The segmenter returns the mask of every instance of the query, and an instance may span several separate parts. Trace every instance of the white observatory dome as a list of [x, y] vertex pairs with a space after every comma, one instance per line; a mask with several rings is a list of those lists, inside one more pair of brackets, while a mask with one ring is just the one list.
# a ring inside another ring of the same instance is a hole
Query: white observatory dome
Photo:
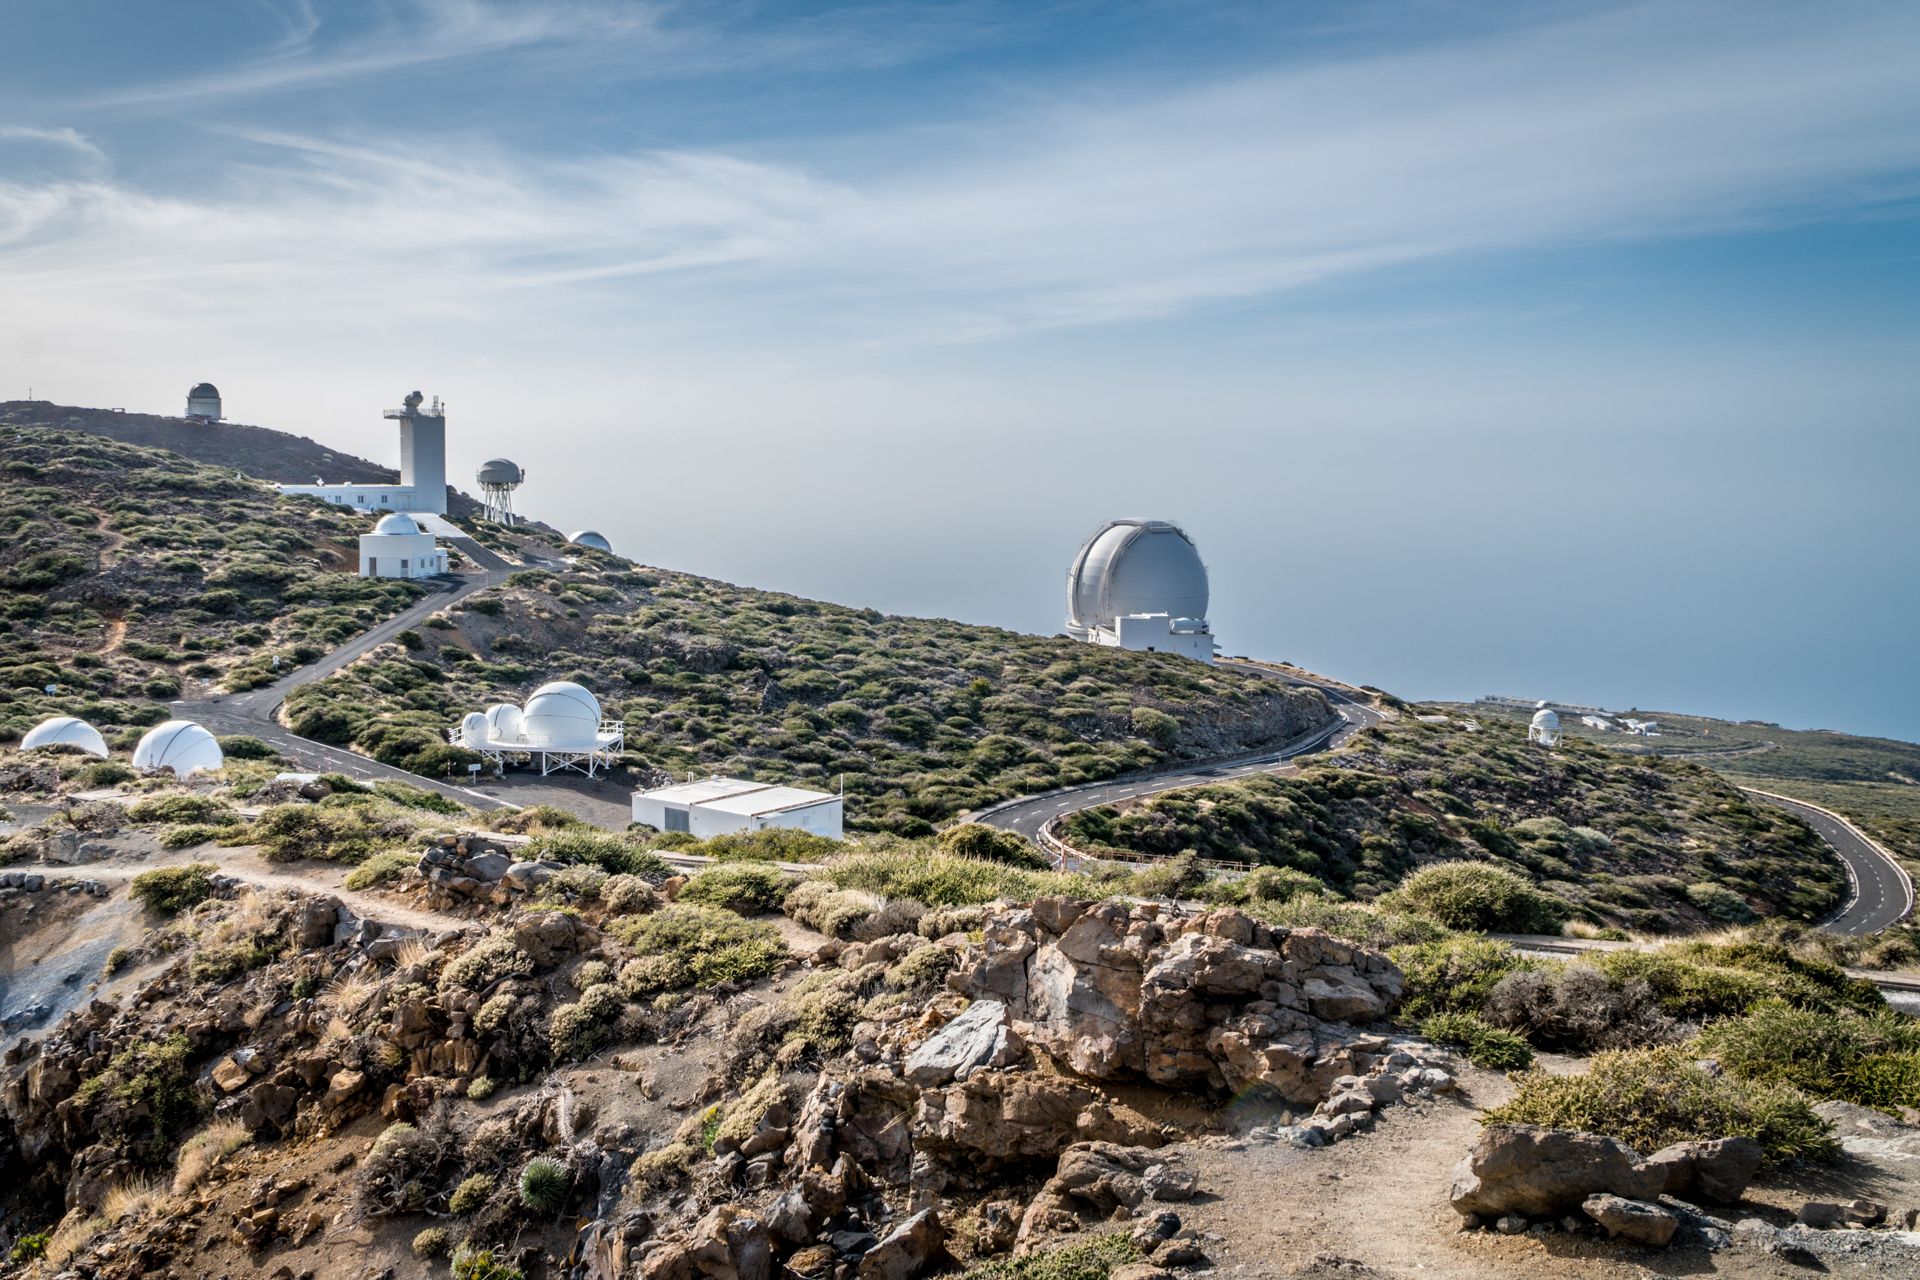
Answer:
[[1070, 569], [1067, 591], [1067, 625], [1069, 633], [1084, 638], [1096, 630], [1114, 631], [1117, 617], [1139, 614], [1163, 614], [1195, 621], [1205, 619], [1209, 598], [1207, 571], [1193, 542], [1177, 525], [1165, 521], [1129, 519], [1109, 522], [1084, 542]]
[[488, 734], [494, 742], [518, 742], [524, 740], [524, 720], [522, 711], [518, 706], [508, 703], [490, 705], [484, 714]]
[[570, 535], [568, 541], [572, 544], [591, 548], [611, 553], [613, 549], [609, 541], [599, 532], [591, 530], [581, 530]]
[[403, 512], [392, 512], [382, 517], [377, 523], [373, 532], [377, 535], [416, 535], [423, 532], [418, 523], [409, 515]]
[[1531, 727], [1541, 729], [1558, 730], [1560, 722], [1556, 712], [1548, 708], [1543, 707], [1535, 712], [1531, 720]]
[[470, 748], [477, 748], [482, 746], [488, 741], [489, 727], [486, 715], [481, 712], [470, 712], [462, 718], [459, 729], [460, 745]]
[[476, 481], [482, 485], [517, 485], [523, 482], [524, 474], [519, 466], [510, 460], [502, 458], [495, 458], [482, 463], [476, 474]]
[[601, 720], [601, 707], [594, 695], [577, 683], [562, 681], [542, 685], [527, 701], [523, 718], [525, 740], [532, 745], [566, 750], [591, 748], [595, 745]]
[[196, 722], [185, 720], [170, 720], [152, 728], [141, 738], [135, 749], [132, 762], [135, 768], [148, 769], [169, 768], [182, 779], [197, 770], [220, 770], [224, 764], [224, 755], [213, 734]]
[[109, 755], [104, 739], [97, 729], [84, 720], [69, 716], [58, 716], [46, 720], [37, 725], [26, 734], [21, 743], [21, 750], [33, 750], [60, 746], [73, 747], [89, 754], [104, 758]]

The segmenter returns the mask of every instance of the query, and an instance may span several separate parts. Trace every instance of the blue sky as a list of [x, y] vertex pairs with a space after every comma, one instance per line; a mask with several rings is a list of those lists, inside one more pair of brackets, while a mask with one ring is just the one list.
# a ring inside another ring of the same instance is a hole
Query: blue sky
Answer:
[[189, 6], [71, 1], [0, 9], [0, 46], [16, 53], [0, 86], [0, 393], [171, 412], [191, 381], [219, 382], [232, 415], [391, 460], [378, 411], [415, 385], [449, 401], [456, 472], [503, 451], [530, 471], [522, 508], [560, 524], [593, 524], [641, 560], [855, 603], [1051, 631], [1076, 540], [1110, 514], [1163, 515], [1191, 529], [1213, 569], [1216, 629], [1229, 649], [1290, 658], [1419, 696], [1501, 691], [1920, 736], [1920, 685], [1911, 671], [1920, 389], [1920, 8], [1906, 3], [748, 4], [199, 1]]

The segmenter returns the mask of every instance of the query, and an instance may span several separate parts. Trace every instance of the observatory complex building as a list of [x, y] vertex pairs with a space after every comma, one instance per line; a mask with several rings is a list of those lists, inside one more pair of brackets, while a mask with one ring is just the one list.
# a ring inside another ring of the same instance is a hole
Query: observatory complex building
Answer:
[[400, 484], [284, 484], [277, 487], [282, 494], [314, 496], [334, 504], [376, 511], [399, 511], [444, 516], [447, 509], [447, 478], [445, 458], [445, 418], [437, 397], [428, 409], [422, 410], [423, 395], [416, 391], [407, 396], [401, 409], [385, 411], [383, 416], [400, 424]]
[[448, 573], [448, 553], [438, 546], [432, 532], [424, 529], [406, 512], [391, 511], [380, 518], [372, 532], [359, 536], [359, 576], [386, 578], [424, 578]]
[[186, 419], [206, 422], [218, 422], [223, 418], [221, 397], [216, 387], [209, 382], [201, 382], [192, 387], [188, 394], [185, 415]]
[[1191, 538], [1175, 524], [1158, 520], [1125, 519], [1108, 522], [1083, 543], [1068, 572], [1066, 632], [1075, 639], [1126, 649], [1173, 653], [1211, 664], [1215, 640], [1205, 619], [1209, 598], [1208, 573]]

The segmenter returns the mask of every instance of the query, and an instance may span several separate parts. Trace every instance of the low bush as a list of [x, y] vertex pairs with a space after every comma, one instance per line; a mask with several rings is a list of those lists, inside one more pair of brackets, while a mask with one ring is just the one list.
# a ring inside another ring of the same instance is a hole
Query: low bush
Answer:
[[1468, 936], [1454, 936], [1392, 948], [1390, 956], [1405, 976], [1406, 989], [1401, 1012], [1416, 1020], [1440, 1012], [1480, 1013], [1489, 995], [1508, 975], [1539, 967], [1540, 962], [1517, 954], [1510, 945], [1493, 940]]
[[176, 1157], [175, 1173], [172, 1186], [174, 1194], [183, 1195], [199, 1184], [215, 1165], [253, 1140], [251, 1132], [237, 1120], [228, 1119], [215, 1121], [182, 1144]]
[[620, 1018], [628, 1007], [619, 987], [611, 982], [604, 982], [585, 989], [578, 1001], [556, 1007], [550, 1017], [549, 1040], [555, 1061], [568, 1062], [584, 1059], [609, 1041]]
[[589, 829], [565, 829], [537, 834], [522, 853], [524, 858], [594, 866], [610, 874], [636, 875], [656, 884], [672, 875], [672, 869], [642, 844], [631, 839]]
[[1920, 1107], [1920, 1021], [1888, 1008], [1873, 1016], [1795, 1008], [1778, 999], [1759, 1003], [1745, 1014], [1711, 1023], [1700, 1035], [1697, 1047], [1742, 1080], [1788, 1085], [1821, 1099], [1837, 1099], [1880, 1108]]
[[1475, 1065], [1492, 1070], [1522, 1070], [1532, 1065], [1534, 1057], [1533, 1050], [1526, 1040], [1511, 1032], [1493, 1026], [1474, 1013], [1444, 1012], [1432, 1015], [1420, 1023], [1420, 1034], [1435, 1043], [1456, 1047]]
[[173, 850], [196, 847], [218, 839], [230, 829], [222, 826], [191, 824], [170, 828], [160, 836], [159, 843], [164, 849]]
[[1076, 876], [1053, 872], [1035, 872], [997, 862], [948, 853], [923, 843], [901, 843], [858, 848], [823, 866], [819, 877], [839, 888], [864, 890], [884, 896], [905, 898], [931, 906], [973, 905], [1000, 899], [1026, 900], [1048, 894], [1085, 892], [1087, 884]]
[[1050, 870], [1051, 864], [1039, 848], [1021, 836], [977, 822], [966, 822], [947, 828], [936, 837], [936, 845], [945, 852], [961, 856], [1005, 863], [1009, 865], [1039, 871]]
[[676, 903], [647, 916], [623, 918], [613, 923], [611, 933], [639, 955], [621, 971], [620, 987], [634, 997], [698, 985], [704, 987], [748, 981], [775, 971], [786, 960], [786, 948], [770, 925], [745, 919], [729, 911], [704, 906]]
[[638, 875], [618, 874], [609, 877], [600, 887], [600, 900], [610, 915], [626, 915], [643, 914], [657, 909], [661, 901], [658, 893], [646, 879]]
[[127, 815], [130, 821], [141, 824], [180, 824], [229, 825], [241, 821], [240, 816], [225, 803], [212, 797], [194, 794], [175, 794], [149, 797], [129, 806]]
[[181, 866], [158, 868], [135, 875], [130, 885], [130, 892], [149, 908], [162, 914], [173, 915], [215, 896], [216, 888], [212, 880], [218, 868], [212, 863], [194, 863]]
[[1327, 888], [1318, 878], [1292, 867], [1260, 866], [1240, 877], [1211, 879], [1192, 895], [1208, 902], [1224, 905], [1247, 906], [1253, 904], [1283, 903], [1304, 894], [1323, 894]]
[[455, 1248], [451, 1261], [451, 1274], [454, 1280], [525, 1280], [524, 1271], [496, 1258], [493, 1250], [475, 1247], [464, 1243]]
[[1451, 929], [1526, 934], [1558, 934], [1569, 912], [1568, 904], [1536, 889], [1527, 879], [1502, 868], [1475, 862], [1448, 862], [1421, 868], [1380, 900], [1383, 906], [1424, 915]]
[[532, 1159], [523, 1168], [519, 1181], [519, 1195], [522, 1204], [533, 1212], [545, 1215], [557, 1214], [565, 1205], [571, 1190], [571, 1176], [564, 1162], [552, 1157], [540, 1156]]
[[801, 923], [829, 936], [849, 938], [854, 927], [872, 916], [881, 903], [878, 897], [866, 891], [839, 889], [826, 880], [812, 879], [795, 886], [787, 895], [783, 904], [784, 912]]
[[411, 1249], [415, 1257], [424, 1260], [438, 1257], [446, 1251], [449, 1243], [449, 1233], [446, 1228], [434, 1226], [423, 1229], [414, 1236], [411, 1243]]
[[478, 992], [509, 976], [523, 976], [531, 974], [535, 967], [533, 959], [515, 945], [510, 935], [504, 932], [496, 931], [447, 964], [439, 979], [440, 990], [460, 988]]
[[319, 804], [288, 804], [269, 807], [250, 827], [247, 834], [267, 861], [290, 861], [312, 859], [358, 864], [373, 855], [409, 843], [417, 830], [414, 820], [367, 800], [338, 794]]
[[449, 1212], [457, 1216], [465, 1216], [480, 1208], [494, 1192], [497, 1180], [490, 1174], [478, 1173], [469, 1176], [460, 1183], [449, 1198], [448, 1205]]
[[968, 1269], [961, 1280], [1106, 1280], [1116, 1269], [1138, 1260], [1141, 1254], [1124, 1231], [1096, 1235], [1062, 1247], [1016, 1256], [998, 1258]]
[[1783, 1085], [1746, 1081], [1702, 1067], [1689, 1050], [1677, 1046], [1605, 1053], [1595, 1057], [1584, 1075], [1553, 1075], [1535, 1070], [1521, 1077], [1513, 1098], [1482, 1116], [1487, 1123], [1526, 1123], [1594, 1132], [1613, 1137], [1646, 1154], [1677, 1141], [1737, 1136], [1752, 1137], [1762, 1145], [1770, 1161], [1836, 1158], [1840, 1150], [1829, 1125], [1814, 1113], [1806, 1097]]
[[164, 1155], [169, 1137], [191, 1123], [200, 1111], [188, 1065], [190, 1046], [185, 1034], [176, 1033], [163, 1041], [139, 1041], [117, 1052], [101, 1072], [86, 1080], [74, 1094], [74, 1102], [87, 1116], [90, 1129], [103, 1140], [117, 1134], [143, 1139], [143, 1147], [150, 1152]]
[[222, 735], [216, 739], [226, 759], [269, 761], [279, 759], [280, 755], [277, 749], [259, 738], [248, 735]]
[[[724, 834], [680, 845], [681, 851], [713, 858], [717, 861], [783, 862], [788, 863], [819, 863], [844, 852], [847, 846], [843, 842], [798, 829], [770, 827], [755, 831]], [[656, 846], [665, 846], [656, 838]]]
[[343, 883], [348, 890], [363, 890], [395, 882], [404, 878], [418, 866], [419, 858], [409, 851], [394, 850], [373, 855], [347, 873]]
[[677, 901], [724, 908], [747, 914], [777, 911], [793, 884], [786, 873], [767, 863], [739, 862], [711, 867], [693, 875], [675, 896]]
[[1665, 1013], [1648, 984], [1637, 980], [1614, 984], [1600, 971], [1583, 963], [1527, 968], [1507, 975], [1487, 994], [1480, 1011], [1490, 1024], [1519, 1034], [1536, 1047], [1581, 1054], [1670, 1043], [1684, 1038], [1684, 1025]]
[[1266, 923], [1291, 928], [1317, 928], [1346, 940], [1381, 949], [1440, 940], [1450, 935], [1450, 931], [1428, 917], [1340, 900], [1318, 893], [1303, 893], [1279, 902], [1248, 902], [1244, 909]]

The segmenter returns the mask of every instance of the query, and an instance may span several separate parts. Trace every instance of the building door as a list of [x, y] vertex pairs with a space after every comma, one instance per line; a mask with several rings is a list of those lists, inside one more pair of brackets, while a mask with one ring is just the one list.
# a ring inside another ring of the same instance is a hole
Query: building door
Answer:
[[379, 576], [378, 561], [378, 557], [370, 557], [368, 562], [369, 566], [368, 570], [369, 576]]

